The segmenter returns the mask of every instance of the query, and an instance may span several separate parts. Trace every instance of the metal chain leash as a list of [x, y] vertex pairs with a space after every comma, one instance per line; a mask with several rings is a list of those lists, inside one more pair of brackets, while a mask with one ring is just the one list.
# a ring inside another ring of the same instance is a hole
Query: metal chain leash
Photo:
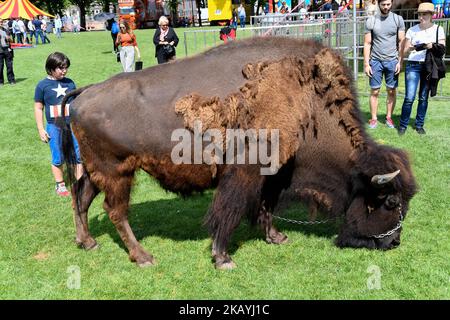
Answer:
[[402, 221], [400, 221], [395, 228], [385, 233], [377, 235], [373, 235], [372, 237], [379, 239], [389, 236], [396, 232], [398, 229], [402, 227]]
[[286, 222], [302, 225], [315, 225], [328, 223], [328, 222], [336, 219], [337, 218], [333, 218], [319, 221], [302, 221], [285, 218], [275, 215], [273, 215], [273, 217]]
[[[276, 219], [295, 224], [304, 225], [315, 225], [324, 224], [334, 220], [336, 220], [337, 217], [332, 218], [319, 221], [302, 221], [285, 218], [281, 217], [277, 215], [271, 215]], [[399, 219], [400, 217], [398, 224], [392, 229], [385, 233], [370, 236], [375, 238], [380, 239], [384, 238], [393, 234], [399, 229], [402, 227], [402, 223], [404, 218], [402, 210], [402, 206], [401, 203], [398, 207], [399, 215]]]
[[402, 227], [402, 223], [404, 219], [402, 208], [402, 207], [401, 203], [398, 207], [399, 217], [399, 221], [397, 225], [391, 230], [385, 233], [380, 234], [376, 235], [372, 235], [372, 237], [379, 239], [389, 236], [393, 234], [399, 229]]

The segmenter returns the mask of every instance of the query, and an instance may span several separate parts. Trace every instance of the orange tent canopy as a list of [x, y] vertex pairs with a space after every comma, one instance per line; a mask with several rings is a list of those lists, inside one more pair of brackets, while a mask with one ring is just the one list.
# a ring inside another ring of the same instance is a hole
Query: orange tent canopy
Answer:
[[39, 15], [43, 15], [51, 17], [55, 17], [39, 9], [35, 6], [28, 0], [9, 0], [5, 2], [0, 4], [0, 18], [6, 19], [19, 17], [31, 20], [35, 16]]

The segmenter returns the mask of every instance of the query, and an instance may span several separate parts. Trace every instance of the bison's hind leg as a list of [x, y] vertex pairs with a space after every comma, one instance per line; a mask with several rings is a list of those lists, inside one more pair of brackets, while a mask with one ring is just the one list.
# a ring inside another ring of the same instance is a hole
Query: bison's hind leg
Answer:
[[143, 267], [149, 266], [155, 264], [155, 260], [152, 255], [146, 252], [138, 242], [128, 222], [128, 212], [131, 188], [134, 172], [128, 174], [110, 173], [104, 181], [105, 200], [103, 206], [117, 230], [122, 240], [128, 249], [129, 253], [129, 259], [134, 262], [136, 262], [138, 266]]
[[74, 221], [76, 229], [76, 242], [78, 246], [88, 250], [97, 248], [97, 243], [91, 235], [88, 228], [88, 210], [93, 200], [99, 192], [99, 190], [92, 182], [86, 172], [73, 184], [71, 189], [74, 213]]

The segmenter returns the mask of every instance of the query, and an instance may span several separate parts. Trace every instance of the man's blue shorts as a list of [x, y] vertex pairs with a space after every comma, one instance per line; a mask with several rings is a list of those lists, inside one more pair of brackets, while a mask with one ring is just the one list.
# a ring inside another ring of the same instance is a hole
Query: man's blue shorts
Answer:
[[[47, 123], [46, 130], [49, 136], [50, 136], [49, 143], [50, 148], [52, 157], [52, 165], [57, 166], [61, 166], [64, 161], [62, 150], [62, 144], [61, 129], [54, 124], [50, 123]], [[79, 146], [77, 141], [75, 137], [72, 132], [72, 134], [76, 156], [77, 163], [81, 163], [81, 159], [80, 155]]]
[[369, 81], [371, 89], [377, 89], [381, 88], [382, 84], [383, 74], [385, 77], [386, 87], [390, 89], [398, 88], [398, 75], [395, 75], [395, 68], [398, 62], [397, 59], [389, 61], [382, 61], [374, 59], [370, 59], [369, 63], [371, 67], [372, 71], [372, 76]]

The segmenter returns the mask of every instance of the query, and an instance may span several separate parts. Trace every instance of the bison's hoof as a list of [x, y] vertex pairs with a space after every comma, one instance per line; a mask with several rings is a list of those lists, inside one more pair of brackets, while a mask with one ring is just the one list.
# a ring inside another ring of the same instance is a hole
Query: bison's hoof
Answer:
[[136, 263], [139, 267], [144, 268], [152, 266], [156, 264], [155, 258], [150, 261], [136, 262]]
[[236, 264], [232, 261], [228, 261], [230, 262], [217, 263], [216, 261], [215, 268], [219, 270], [231, 270], [235, 268], [236, 268]]
[[223, 270], [230, 270], [235, 268], [237, 266], [236, 265], [229, 256], [230, 255], [224, 254], [226, 255], [218, 255], [214, 256], [215, 264], [216, 269]]
[[92, 238], [88, 238], [88, 239], [83, 241], [78, 239], [75, 240], [76, 244], [81, 248], [85, 249], [86, 250], [94, 250], [99, 248], [99, 246], [96, 241]]
[[153, 256], [144, 251], [140, 250], [141, 251], [137, 250], [138, 251], [132, 251], [129, 256], [129, 257], [132, 262], [136, 262], [136, 264], [140, 267], [146, 267], [151, 266], [156, 264], [156, 261]]
[[282, 233], [280, 232], [276, 232], [278, 233], [271, 234], [271, 235], [266, 237], [266, 242], [270, 244], [284, 244], [289, 242], [288, 237]]

